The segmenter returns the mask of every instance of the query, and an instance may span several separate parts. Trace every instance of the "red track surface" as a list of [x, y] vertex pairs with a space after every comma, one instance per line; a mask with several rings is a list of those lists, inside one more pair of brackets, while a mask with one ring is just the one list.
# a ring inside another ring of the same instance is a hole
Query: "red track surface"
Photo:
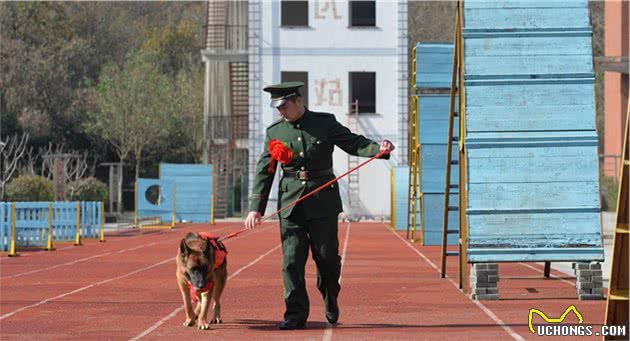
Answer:
[[[173, 230], [109, 235], [105, 244], [87, 240], [82, 248], [56, 245], [58, 251], [22, 253], [22, 258], [0, 258], [0, 339], [5, 340], [53, 340], [70, 339], [93, 340], [195, 340], [208, 337], [223, 340], [480, 340], [546, 339], [529, 333], [527, 322], [529, 308], [538, 308], [551, 317], [559, 317], [569, 305], [574, 304], [583, 316], [585, 324], [601, 325], [605, 307], [602, 301], [577, 301], [573, 279], [551, 272], [567, 280], [542, 279], [542, 267], [531, 264], [500, 264], [500, 301], [475, 303], [461, 293], [452, 280], [439, 278], [439, 248], [411, 245], [380, 223], [340, 223], [340, 252], [345, 251], [342, 272], [341, 311], [340, 324], [332, 329], [325, 321], [322, 299], [315, 287], [315, 270], [312, 260], [307, 264], [307, 281], [311, 304], [310, 320], [305, 331], [279, 331], [276, 327], [284, 308], [281, 275], [281, 252], [277, 223], [269, 222], [261, 228], [227, 241], [229, 279], [222, 301], [224, 323], [206, 331], [183, 327], [184, 313], [175, 280], [175, 256], [179, 240], [189, 231], [211, 231], [221, 235], [238, 230], [243, 226], [237, 223], [220, 223], [215, 226], [187, 225]], [[449, 257], [448, 274], [456, 279], [456, 257]], [[575, 316], [570, 315], [565, 322], [576, 322]], [[594, 336], [579, 339], [602, 339]], [[536, 315], [535, 322], [543, 322]]]

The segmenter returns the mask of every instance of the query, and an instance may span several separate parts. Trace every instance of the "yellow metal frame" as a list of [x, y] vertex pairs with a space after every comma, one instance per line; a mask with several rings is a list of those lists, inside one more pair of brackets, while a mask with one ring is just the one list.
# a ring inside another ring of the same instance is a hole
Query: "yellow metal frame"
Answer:
[[467, 157], [464, 142], [466, 138], [466, 92], [464, 74], [464, 56], [463, 23], [463, 0], [458, 1], [458, 11], [460, 19], [458, 32], [459, 36], [458, 40], [459, 44], [458, 52], [459, 66], [459, 134], [458, 138], [459, 146], [459, 155], [458, 159], [459, 171], [459, 202], [460, 236], [459, 245], [460, 249], [459, 256], [460, 263], [459, 276], [460, 279], [459, 286], [465, 293], [469, 293], [469, 273], [467, 256], [468, 234], [468, 222], [465, 209], [468, 203], [467, 182]]
[[176, 223], [176, 183], [174, 183], [173, 186], [173, 204], [172, 215], [171, 228], [174, 228]]
[[105, 212], [104, 208], [105, 204], [103, 200], [101, 203], [101, 218], [100, 225], [99, 242], [105, 242], [104, 228], [105, 220]]
[[53, 203], [49, 201], [48, 210], [48, 230], [47, 245], [45, 249], [46, 251], [50, 251], [55, 250], [53, 246], [53, 228], [52, 230], [53, 224]]
[[[423, 205], [422, 193], [419, 192], [420, 160], [420, 151], [421, 147], [419, 143], [418, 132], [418, 98], [415, 94], [417, 70], [417, 56], [416, 47], [414, 46], [412, 54], [412, 76], [410, 85], [414, 92], [410, 101], [408, 128], [408, 159], [409, 169], [408, 182], [407, 221], [406, 238], [414, 242], [418, 241], [424, 244]], [[418, 224], [418, 210], [420, 210], [420, 224]], [[417, 226], [420, 226], [420, 231], [417, 231]], [[419, 232], [419, 238], [417, 238], [417, 232]]]
[[610, 270], [610, 290], [607, 298], [606, 315], [605, 314], [606, 325], [620, 325], [628, 323], [628, 308], [629, 298], [628, 267], [629, 259], [627, 247], [628, 247], [629, 230], [628, 213], [628, 195], [630, 159], [628, 159], [629, 151], [629, 135], [630, 103], [628, 103], [623, 150], [622, 152], [621, 171], [619, 175], [616, 215], [616, 221], [613, 240]]
[[78, 246], [82, 245], [81, 240], [81, 230], [80, 232], [81, 226], [81, 209], [79, 201], [77, 204], [76, 227], [76, 233], [74, 246]]
[[16, 225], [15, 202], [12, 202], [11, 205], [11, 238], [9, 251], [8, 256], [11, 257], [15, 257], [20, 255], [16, 252], [16, 231], [15, 233]]
[[136, 181], [134, 184], [134, 224], [137, 229], [138, 225], [138, 211], [137, 213], [138, 207], [138, 202], [137, 183], [137, 178]]
[[[172, 216], [170, 224], [164, 224], [160, 218], [160, 222], [155, 225], [142, 225], [137, 222], [135, 226], [138, 228], [147, 229], [172, 229], [176, 227], [176, 183], [173, 183], [173, 201]], [[213, 202], [211, 205], [211, 223], [214, 224], [214, 215], [213, 210], [214, 212]], [[137, 209], [136, 211], [136, 218], [137, 216]]]
[[408, 161], [409, 167], [407, 189], [408, 194], [407, 209], [407, 219], [406, 238], [412, 241], [416, 241], [416, 215], [417, 189], [415, 185], [417, 184], [417, 159], [416, 155], [418, 151], [417, 136], [417, 96], [412, 96], [410, 103], [412, 107], [411, 108], [409, 118], [409, 150]]
[[391, 185], [390, 196], [390, 226], [395, 232], [396, 228], [396, 199], [395, 201], [396, 196], [395, 183], [394, 168], [390, 168], [390, 181]]
[[[413, 197], [414, 202], [413, 206], [414, 222], [413, 226], [415, 231], [415, 226], [419, 226], [419, 237], [417, 240], [421, 245], [425, 245], [425, 236], [424, 213], [424, 194], [422, 191], [421, 181], [422, 177], [422, 144], [418, 143], [419, 137], [417, 134], [416, 139], [417, 144], [414, 157], [415, 157], [413, 173], [413, 177], [414, 181], [412, 185], [416, 194]], [[418, 122], [420, 113], [416, 112], [416, 122]], [[417, 219], [418, 211], [420, 215], [418, 223]], [[419, 97], [415, 96], [416, 100]], [[415, 238], [415, 233], [414, 234], [414, 240]], [[417, 101], [416, 106], [417, 108]]]
[[458, 0], [457, 8], [452, 78], [451, 82], [449, 136], [446, 163], [446, 174], [441, 252], [441, 278], [445, 277], [446, 264], [448, 220], [450, 193], [450, 185], [454, 122], [455, 118], [455, 97], [459, 97], [458, 107], [459, 119], [458, 151], [459, 189], [459, 238], [458, 242], [459, 274], [459, 286], [465, 293], [469, 293], [469, 285], [468, 281], [469, 273], [467, 257], [468, 229], [465, 209], [468, 200], [466, 188], [467, 178], [467, 171], [466, 151], [464, 143], [465, 139], [466, 125], [464, 66], [463, 23], [463, 0]]
[[414, 89], [414, 93], [411, 97], [409, 102], [408, 129], [408, 156], [407, 156], [409, 168], [407, 195], [407, 214], [406, 239], [410, 239], [411, 218], [412, 202], [411, 204], [412, 189], [411, 185], [412, 181], [414, 164], [415, 138], [417, 127], [416, 129], [417, 120], [415, 119], [417, 114], [417, 98], [415, 95], [417, 69], [416, 71], [417, 57], [416, 46], [414, 46], [412, 50], [412, 76], [410, 80], [410, 88]]

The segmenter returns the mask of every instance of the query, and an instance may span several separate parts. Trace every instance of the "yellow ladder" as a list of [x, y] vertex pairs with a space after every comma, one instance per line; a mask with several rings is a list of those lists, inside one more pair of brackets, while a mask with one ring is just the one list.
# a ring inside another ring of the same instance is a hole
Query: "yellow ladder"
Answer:
[[[624, 143], [622, 156], [621, 169], [619, 176], [619, 186], [613, 244], [611, 259], [611, 264], [609, 292], [607, 298], [606, 321], [606, 325], [627, 325], [629, 317], [628, 313], [629, 303], [629, 279], [628, 274], [629, 234], [628, 205], [629, 169], [630, 165], [628, 145], [629, 141], [629, 133], [630, 103], [627, 110]], [[604, 340], [624, 339], [628, 336], [613, 338], [604, 337]]]
[[[465, 208], [467, 204], [466, 177], [466, 152], [464, 148], [465, 132], [465, 90], [464, 83], [462, 23], [463, 13], [462, 1], [458, 1], [456, 20], [455, 40], [450, 98], [450, 107], [447, 149], [444, 204], [441, 250], [441, 277], [446, 278], [446, 256], [459, 256], [459, 288], [466, 292], [468, 291], [467, 237], [467, 224]], [[458, 251], [447, 251], [448, 235], [458, 231], [449, 229], [448, 215], [450, 211], [459, 211], [459, 232]], [[459, 206], [450, 206], [450, 190], [454, 188], [459, 188]], [[453, 165], [459, 166], [459, 179], [458, 184], [451, 184], [451, 169]], [[452, 161], [452, 148], [454, 143], [458, 143], [458, 161]], [[459, 119], [459, 131], [458, 138], [454, 136], [454, 120]], [[455, 97], [459, 97], [459, 116], [455, 112]]]
[[[414, 89], [414, 93], [411, 97], [409, 104], [408, 141], [408, 161], [409, 167], [407, 205], [407, 221], [406, 238], [413, 242], [418, 241], [423, 244], [424, 238], [423, 196], [420, 190], [421, 160], [420, 152], [421, 148], [419, 141], [418, 130], [418, 97], [416, 94], [416, 75], [417, 59], [416, 47], [414, 47], [412, 54], [413, 58], [412, 63], [412, 67], [411, 88]], [[420, 212], [420, 221], [418, 221], [418, 212]], [[419, 239], [416, 233], [419, 232]]]

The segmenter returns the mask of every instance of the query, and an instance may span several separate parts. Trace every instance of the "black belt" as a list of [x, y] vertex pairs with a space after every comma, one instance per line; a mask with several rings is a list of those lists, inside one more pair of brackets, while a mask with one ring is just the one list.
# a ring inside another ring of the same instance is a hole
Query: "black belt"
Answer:
[[323, 177], [329, 175], [334, 175], [332, 169], [326, 169], [324, 170], [314, 170], [316, 171], [311, 170], [289, 171], [283, 171], [283, 177], [294, 177], [300, 180], [306, 181], [315, 178]]

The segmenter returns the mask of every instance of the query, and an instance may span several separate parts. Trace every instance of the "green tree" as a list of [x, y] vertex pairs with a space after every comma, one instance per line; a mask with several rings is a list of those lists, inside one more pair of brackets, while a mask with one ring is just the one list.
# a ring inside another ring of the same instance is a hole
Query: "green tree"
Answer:
[[177, 76], [171, 101], [172, 105], [171, 124], [172, 133], [176, 140], [184, 138], [183, 151], [187, 157], [192, 159], [196, 163], [200, 163], [203, 149], [203, 123], [204, 79], [203, 66], [199, 63], [195, 63], [191, 58], [180, 71]]
[[143, 51], [154, 54], [160, 66], [162, 72], [174, 77], [186, 66], [193, 57], [199, 60], [199, 51], [201, 48], [200, 40], [198, 34], [199, 28], [189, 22], [182, 21], [177, 24], [172, 22], [162, 27], [158, 27], [147, 30], [145, 34], [145, 39], [140, 48]]
[[[68, 115], [78, 97], [77, 90], [81, 88], [86, 76], [86, 65], [90, 65], [94, 52], [87, 41], [75, 33], [65, 5], [61, 3], [2, 3], [0, 7], [0, 28], [3, 36], [2, 47], [0, 51], [0, 85], [3, 90], [3, 115], [5, 111], [12, 122], [31, 134], [35, 141], [50, 139], [61, 141], [74, 139], [81, 134], [73, 127], [78, 126]], [[83, 117], [79, 115], [74, 119]]]
[[[122, 68], [114, 64], [109, 64], [105, 66], [95, 90], [96, 101], [98, 110], [91, 113], [84, 127], [86, 131], [97, 138], [107, 141], [115, 150], [122, 166], [129, 157], [133, 156], [135, 161], [135, 177], [137, 181], [143, 154], [147, 148], [154, 144], [166, 135], [168, 131], [168, 116], [170, 109], [169, 101], [172, 89], [172, 85], [170, 79], [159, 72], [158, 68], [145, 53], [137, 53], [130, 56], [130, 62]], [[122, 185], [119, 180], [119, 202], [122, 202], [121, 191]]]

